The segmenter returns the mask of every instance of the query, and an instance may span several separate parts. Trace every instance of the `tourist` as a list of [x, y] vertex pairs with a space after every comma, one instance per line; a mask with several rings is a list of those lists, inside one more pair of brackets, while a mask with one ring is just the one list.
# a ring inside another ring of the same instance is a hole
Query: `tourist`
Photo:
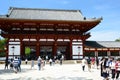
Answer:
[[21, 73], [21, 60], [22, 59], [18, 58], [18, 69]]
[[45, 70], [44, 69], [46, 62], [43, 57], [41, 60], [41, 70]]
[[34, 60], [32, 58], [31, 63], [31, 69], [34, 69]]
[[83, 58], [82, 61], [82, 70], [85, 71], [85, 67], [86, 63], [87, 63], [85, 58]]
[[10, 64], [10, 70], [14, 69], [13, 68], [13, 59], [11, 57]]
[[103, 71], [105, 59], [103, 56], [101, 60], [100, 59], [100, 63], [101, 73], [101, 78], [103, 75]]
[[52, 62], [53, 62], [51, 58], [50, 57], [49, 64], [50, 62], [50, 66], [52, 66]]
[[28, 62], [28, 61], [26, 57], [25, 62], [26, 66]]
[[39, 55], [37, 62], [38, 60], [38, 70], [41, 70], [41, 57]]
[[105, 67], [107, 74], [107, 78], [109, 76], [110, 68], [109, 63], [110, 65], [110, 60], [107, 59], [109, 58], [106, 58], [104, 64], [104, 69]]
[[110, 64], [110, 68], [112, 73], [112, 79], [114, 80], [115, 76], [115, 66], [116, 62], [115, 62], [114, 58], [113, 58]]
[[91, 72], [91, 61], [90, 57], [88, 57], [87, 62], [88, 67], [88, 71]]
[[54, 56], [53, 61], [53, 65], [55, 65], [56, 60], [56, 56]]
[[5, 70], [7, 68], [8, 69], [9, 62], [7, 57], [6, 59], [5, 62]]
[[99, 68], [99, 60], [97, 56], [96, 58], [96, 64], [98, 70]]
[[95, 58], [93, 56], [91, 59], [91, 65], [93, 69], [95, 67], [94, 63], [95, 65]]
[[60, 65], [62, 65], [62, 58], [60, 58]]
[[16, 56], [14, 60], [13, 59], [14, 69], [15, 73], [17, 73], [18, 69], [18, 62], [19, 62]]
[[[117, 60], [117, 61], [115, 65], [116, 69], [116, 79], [118, 80], [120, 72], [120, 58], [118, 59]], [[120, 79], [119, 78], [119, 80], [120, 80]]]
[[48, 56], [47, 55], [45, 59], [46, 59], [47, 62], [48, 60]]

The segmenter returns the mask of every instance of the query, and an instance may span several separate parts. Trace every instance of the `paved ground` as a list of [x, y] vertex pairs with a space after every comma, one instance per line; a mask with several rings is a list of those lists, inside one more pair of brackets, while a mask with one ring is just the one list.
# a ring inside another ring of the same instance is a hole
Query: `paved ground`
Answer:
[[21, 65], [22, 71], [17, 73], [16, 75], [13, 71], [14, 70], [4, 70], [4, 65], [2, 64], [0, 64], [0, 80], [103, 80], [100, 76], [100, 70], [94, 69], [92, 69], [90, 73], [87, 69], [87, 66], [86, 69], [83, 73], [81, 64], [65, 64], [61, 65], [57, 64], [53, 66], [48, 65], [48, 63], [44, 68], [44, 70], [39, 71], [37, 65], [34, 66], [34, 69], [31, 69], [31, 67], [28, 63], [28, 65]]

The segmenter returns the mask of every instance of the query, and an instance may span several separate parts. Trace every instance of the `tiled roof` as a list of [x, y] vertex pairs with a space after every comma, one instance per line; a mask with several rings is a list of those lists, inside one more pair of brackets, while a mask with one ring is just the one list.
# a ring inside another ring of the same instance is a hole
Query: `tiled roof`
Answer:
[[[91, 20], [89, 21], [93, 20], [96, 20], [96, 18], [91, 18], [89, 19], [84, 17], [81, 12], [80, 10], [67, 10], [53, 9], [40, 9], [26, 8], [19, 8], [11, 7], [9, 10], [8, 15], [7, 13], [6, 18], [19, 19], [32, 19], [47, 20], [61, 20], [74, 21], [78, 21], [89, 20], [87, 21]], [[0, 18], [4, 18], [2, 17], [0, 17]]]
[[78, 20], [83, 19], [83, 17], [80, 11], [78, 10], [64, 10], [50, 9], [40, 9], [26, 8], [15, 8], [13, 7], [9, 9], [9, 15], [8, 13], [9, 17], [9, 18], [13, 18], [24, 19], [36, 19], [51, 20]]
[[120, 42], [112, 41], [86, 41], [85, 44], [85, 46], [96, 48], [105, 48], [103, 47], [108, 48], [120, 48]]

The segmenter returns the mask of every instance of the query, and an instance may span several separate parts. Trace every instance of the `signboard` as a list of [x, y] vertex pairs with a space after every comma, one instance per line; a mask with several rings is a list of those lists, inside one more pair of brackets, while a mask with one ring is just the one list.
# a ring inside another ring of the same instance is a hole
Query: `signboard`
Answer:
[[83, 49], [82, 42], [73, 42], [72, 45], [72, 53], [73, 59], [82, 59], [83, 57]]
[[9, 48], [8, 52], [9, 51], [8, 55], [12, 57], [17, 56], [15, 55], [19, 56], [20, 54], [20, 44], [17, 43], [19, 42], [15, 42], [13, 43], [9, 43], [9, 46], [8, 50]]

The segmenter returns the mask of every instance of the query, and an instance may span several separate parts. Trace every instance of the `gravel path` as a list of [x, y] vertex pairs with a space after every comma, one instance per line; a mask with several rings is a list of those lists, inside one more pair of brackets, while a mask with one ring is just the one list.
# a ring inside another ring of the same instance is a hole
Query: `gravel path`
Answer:
[[82, 71], [82, 67], [81, 64], [64, 64], [62, 65], [56, 64], [53, 66], [51, 66], [47, 64], [44, 68], [44, 70], [41, 70], [39, 71], [36, 64], [34, 67], [34, 70], [33, 68], [32, 70], [30, 65], [21, 65], [22, 70], [16, 74], [12, 71], [14, 70], [4, 70], [4, 65], [2, 64], [0, 64], [0, 80], [103, 80], [100, 76], [100, 70], [94, 69], [92, 69], [90, 73], [87, 69], [87, 66], [85, 70], [86, 71]]

